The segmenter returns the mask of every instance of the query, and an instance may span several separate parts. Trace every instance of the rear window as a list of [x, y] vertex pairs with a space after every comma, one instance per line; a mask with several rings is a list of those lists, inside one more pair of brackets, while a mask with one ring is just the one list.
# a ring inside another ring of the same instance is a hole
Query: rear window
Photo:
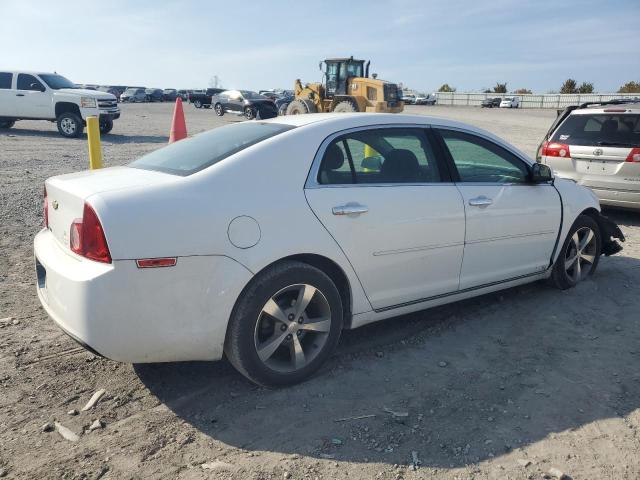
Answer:
[[238, 152], [267, 139], [294, 128], [293, 126], [272, 123], [252, 122], [245, 122], [217, 128], [188, 139], [177, 142], [146, 155], [130, 164], [130, 167], [159, 171], [184, 176], [190, 175], [208, 167]]
[[12, 73], [6, 72], [0, 72], [0, 89], [11, 89], [12, 83]]
[[604, 114], [590, 114], [570, 115], [553, 134], [551, 141], [570, 145], [591, 146], [601, 144], [612, 144], [611, 146], [618, 144], [623, 147], [632, 146], [640, 146], [640, 114]]

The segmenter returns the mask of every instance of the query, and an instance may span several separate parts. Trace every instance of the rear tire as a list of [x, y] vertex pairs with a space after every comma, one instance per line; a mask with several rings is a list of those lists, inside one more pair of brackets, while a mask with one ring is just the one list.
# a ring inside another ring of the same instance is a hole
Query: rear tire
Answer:
[[0, 123], [0, 129], [8, 129], [12, 128], [15, 124], [15, 121], [11, 120], [1, 120]]
[[59, 133], [64, 137], [69, 138], [77, 138], [81, 136], [83, 132], [84, 128], [84, 124], [82, 118], [76, 114], [71, 112], [65, 112], [58, 116], [57, 121], [57, 125]]
[[200, 109], [202, 106], [202, 104], [200, 100], [195, 100], [193, 103], [194, 107]]
[[562, 290], [568, 289], [576, 286], [579, 282], [584, 280], [595, 272], [601, 253], [602, 242], [600, 230], [596, 221], [589, 216], [584, 214], [579, 216], [571, 227], [555, 262], [550, 279], [553, 285]]
[[221, 116], [225, 115], [224, 114], [224, 110], [221, 104], [220, 103], [216, 103], [214, 107], [214, 108], [216, 115]]
[[246, 107], [245, 107], [243, 112], [244, 116], [247, 120], [251, 120], [255, 118], [256, 116], [256, 112], [253, 107], [248, 106]]
[[294, 384], [304, 380], [316, 372], [334, 350], [340, 338], [343, 322], [343, 308], [340, 295], [335, 285], [323, 271], [304, 263], [293, 261], [286, 261], [268, 268], [256, 276], [239, 297], [231, 316], [225, 342], [225, 354], [234, 367], [248, 379], [260, 385], [277, 387]]
[[358, 112], [358, 108], [357, 105], [355, 105], [353, 101], [349, 100], [345, 100], [336, 104], [333, 110], [333, 112], [340, 113], [351, 113]]

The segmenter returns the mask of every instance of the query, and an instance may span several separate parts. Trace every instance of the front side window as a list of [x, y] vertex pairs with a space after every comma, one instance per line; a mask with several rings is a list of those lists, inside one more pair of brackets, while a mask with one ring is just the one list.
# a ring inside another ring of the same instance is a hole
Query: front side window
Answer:
[[416, 128], [388, 128], [359, 131], [338, 137], [329, 144], [324, 154], [319, 170], [318, 183], [326, 185], [354, 184], [432, 183], [441, 181], [440, 173], [434, 153], [423, 130]]
[[500, 183], [527, 183], [529, 174], [527, 165], [516, 156], [494, 143], [478, 136], [451, 130], [439, 130], [454, 163], [461, 182]]
[[40, 74], [40, 78], [52, 89], [56, 90], [63, 89], [75, 89], [76, 87], [74, 83], [64, 77], [60, 75], [54, 74]]
[[12, 77], [13, 77], [12, 73], [8, 72], [0, 72], [0, 89], [11, 89], [12, 85]]
[[570, 145], [586, 146], [605, 145], [614, 146], [618, 145], [622, 147], [640, 145], [640, 114], [618, 114], [606, 113], [604, 114], [582, 114], [570, 115], [555, 131], [550, 141]]
[[32, 75], [22, 73], [18, 75], [17, 82], [17, 89], [20, 90], [43, 91], [44, 87], [38, 79]]
[[294, 128], [288, 125], [272, 123], [252, 122], [244, 122], [217, 128], [154, 151], [129, 164], [130, 167], [159, 171], [184, 176], [190, 175], [221, 161], [230, 156], [262, 141]]

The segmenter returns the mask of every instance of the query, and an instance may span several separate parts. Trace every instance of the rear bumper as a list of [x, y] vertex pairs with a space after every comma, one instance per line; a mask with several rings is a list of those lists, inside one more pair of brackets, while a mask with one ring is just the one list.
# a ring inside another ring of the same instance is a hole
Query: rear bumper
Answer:
[[175, 267], [163, 268], [138, 269], [134, 260], [117, 260], [110, 264], [104, 264], [79, 257], [63, 249], [49, 230], [44, 229], [35, 237], [34, 244], [38, 296], [45, 310], [58, 326], [78, 342], [99, 354], [117, 361], [136, 363], [195, 360], [219, 360], [222, 356], [227, 324], [236, 299], [251, 277], [251, 273], [232, 259], [222, 256], [181, 257]]

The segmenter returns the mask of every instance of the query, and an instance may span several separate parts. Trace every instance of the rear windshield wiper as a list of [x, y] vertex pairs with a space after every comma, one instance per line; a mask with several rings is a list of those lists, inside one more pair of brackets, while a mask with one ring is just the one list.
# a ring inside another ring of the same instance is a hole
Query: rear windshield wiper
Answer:
[[600, 141], [596, 143], [598, 144], [596, 145], [605, 146], [624, 147], [628, 147], [633, 148], [640, 147], [640, 145], [632, 144], [631, 143], [617, 142]]

